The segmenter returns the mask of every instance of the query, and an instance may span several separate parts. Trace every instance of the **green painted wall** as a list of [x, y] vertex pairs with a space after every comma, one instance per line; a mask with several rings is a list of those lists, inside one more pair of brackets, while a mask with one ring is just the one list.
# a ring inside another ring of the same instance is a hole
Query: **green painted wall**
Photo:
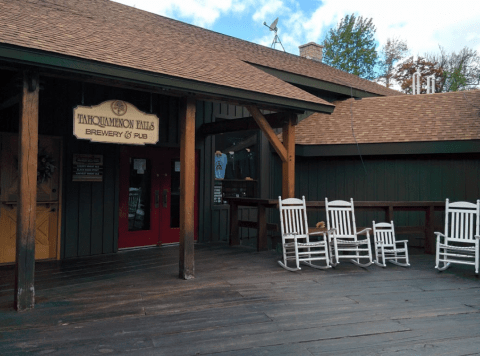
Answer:
[[[56, 115], [59, 125], [63, 128], [64, 146], [63, 192], [62, 227], [62, 258], [67, 258], [112, 253], [118, 250], [118, 221], [119, 153], [120, 145], [93, 143], [83, 140], [77, 140], [73, 135], [73, 108], [79, 105], [96, 105], [106, 100], [117, 99], [128, 101], [143, 111], [155, 113], [163, 118], [168, 117], [168, 113], [164, 112], [169, 105], [160, 105], [165, 102], [165, 98], [147, 93], [95, 84], [46, 78], [46, 93], [40, 101], [51, 102], [51, 107], [56, 107]], [[77, 153], [102, 154], [104, 159], [103, 182], [72, 182], [72, 156]], [[164, 139], [169, 128], [163, 119], [160, 125], [162, 129], [160, 136]], [[172, 142], [178, 142], [177, 136], [173, 135]]]
[[[73, 108], [78, 105], [95, 105], [106, 100], [117, 99], [128, 101], [143, 111], [155, 113], [160, 119], [159, 147], [179, 147], [179, 136], [178, 121], [179, 103], [178, 98], [88, 83], [49, 78], [44, 78], [44, 90], [41, 96], [41, 109], [40, 124], [42, 133], [62, 135], [64, 139], [63, 183], [61, 251], [63, 258], [67, 258], [116, 252], [118, 248], [118, 205], [120, 145], [92, 143], [84, 140], [77, 140], [72, 133], [72, 122]], [[210, 240], [212, 222], [211, 205], [211, 190], [208, 175], [213, 173], [213, 164], [211, 160], [211, 138], [197, 140], [196, 147], [200, 154], [200, 175], [199, 241]], [[104, 182], [72, 182], [72, 156], [76, 153], [102, 154], [104, 158]], [[213, 104], [201, 101], [197, 103], [197, 126], [201, 125], [206, 120], [211, 120]]]
[[[475, 201], [480, 198], [480, 154], [476, 153], [466, 154], [418, 155], [363, 156], [364, 166], [358, 156], [342, 157], [296, 157], [296, 197], [305, 196], [307, 200], [323, 201], [326, 197], [330, 200], [348, 200], [352, 198], [356, 201], [445, 201], [446, 197], [453, 201], [460, 200]], [[396, 226], [419, 226], [424, 224], [424, 214], [415, 212], [395, 212], [394, 219]], [[356, 214], [357, 226], [371, 226], [372, 220], [383, 221], [385, 215], [381, 212], [363, 212], [359, 210]], [[309, 222], [312, 226], [319, 221], [325, 221], [325, 213], [322, 211], [317, 213], [309, 213]], [[273, 154], [272, 167], [272, 175], [281, 177], [280, 161]], [[281, 180], [272, 180], [276, 183], [271, 187], [271, 197], [277, 197], [281, 192]], [[436, 225], [443, 226], [443, 213], [437, 212], [435, 218]], [[278, 220], [275, 213], [271, 213], [270, 218], [274, 221]], [[423, 242], [419, 240], [411, 243], [422, 246]]]

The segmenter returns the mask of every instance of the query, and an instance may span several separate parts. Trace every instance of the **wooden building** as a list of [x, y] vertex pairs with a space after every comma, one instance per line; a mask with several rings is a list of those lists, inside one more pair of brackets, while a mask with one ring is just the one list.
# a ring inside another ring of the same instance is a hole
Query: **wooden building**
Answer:
[[[480, 89], [460, 92], [364, 98], [360, 100], [350, 99], [335, 102], [334, 112], [328, 115], [316, 113], [300, 122], [296, 129], [296, 195], [315, 201], [353, 198], [357, 201], [443, 201], [447, 198], [453, 201], [463, 200], [475, 202], [480, 196]], [[425, 226], [425, 214], [417, 212], [397, 212], [394, 217], [396, 226]], [[385, 214], [358, 210], [356, 219], [361, 226], [371, 226], [372, 220], [383, 221]], [[424, 247], [425, 239], [423, 234], [410, 234], [410, 246]], [[443, 211], [435, 212], [435, 225], [442, 229]], [[279, 196], [280, 188], [278, 184], [272, 187], [271, 197]], [[273, 164], [272, 169], [274, 175], [281, 173], [278, 164]], [[317, 214], [311, 221], [325, 220], [325, 215]]]
[[[224, 196], [265, 196], [280, 181], [282, 196], [293, 196], [295, 187], [295, 125], [310, 112], [331, 114], [334, 100], [401, 94], [371, 82], [332, 68], [320, 62], [257, 45], [106, 0], [70, 0], [14, 1], [0, 0], [0, 158], [0, 263], [16, 263], [15, 305], [18, 310], [27, 309], [34, 306], [34, 259], [61, 259], [117, 252], [121, 248], [180, 243], [179, 270], [181, 279], [194, 277], [194, 240], [207, 241], [219, 238], [226, 226]], [[233, 151], [235, 171], [216, 179], [215, 154], [218, 150], [223, 155]], [[271, 146], [280, 160], [281, 174], [271, 169]], [[282, 144], [274, 131], [277, 127], [283, 129]]]

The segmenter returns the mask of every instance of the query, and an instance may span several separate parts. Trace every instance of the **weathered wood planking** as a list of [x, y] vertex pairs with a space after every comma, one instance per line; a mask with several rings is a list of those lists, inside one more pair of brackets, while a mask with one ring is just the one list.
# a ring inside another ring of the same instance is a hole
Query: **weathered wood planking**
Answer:
[[335, 269], [320, 271], [305, 267], [298, 273], [286, 272], [275, 263], [279, 256], [273, 251], [258, 253], [246, 247], [230, 247], [225, 243], [195, 245], [196, 278], [188, 282], [178, 279], [178, 247], [163, 247], [61, 261], [38, 263], [36, 277], [37, 307], [26, 314], [14, 312], [9, 301], [14, 282], [12, 266], [0, 266], [0, 354], [10, 355], [27, 353], [61, 355], [112, 354], [131, 353], [137, 355], [306, 355], [384, 354], [462, 355], [479, 353], [480, 345], [480, 285], [471, 266], [452, 267], [446, 274], [434, 270], [433, 256], [411, 255], [412, 268], [390, 266], [384, 269], [374, 266], [363, 269], [343, 262]]

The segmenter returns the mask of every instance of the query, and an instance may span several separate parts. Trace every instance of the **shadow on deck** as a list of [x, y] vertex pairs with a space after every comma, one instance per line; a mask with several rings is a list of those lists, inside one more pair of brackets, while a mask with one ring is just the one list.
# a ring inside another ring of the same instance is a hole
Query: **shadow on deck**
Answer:
[[441, 274], [434, 269], [434, 255], [411, 255], [412, 268], [404, 268], [391, 265], [384, 269], [373, 265], [365, 269], [343, 262], [337, 268], [325, 271], [303, 267], [302, 271], [294, 273], [286, 271], [275, 263], [279, 256], [273, 251], [258, 253], [247, 247], [230, 247], [225, 244], [196, 244], [195, 249], [196, 278], [188, 281], [178, 279], [178, 247], [169, 247], [130, 251], [111, 255], [55, 262], [36, 263], [36, 308], [30, 312], [18, 313], [13, 310], [14, 267], [0, 266], [0, 355], [12, 355], [28, 353], [39, 355], [87, 355], [114, 354], [143, 355], [341, 355], [476, 355], [480, 349], [480, 281], [475, 277], [473, 267], [456, 265]]

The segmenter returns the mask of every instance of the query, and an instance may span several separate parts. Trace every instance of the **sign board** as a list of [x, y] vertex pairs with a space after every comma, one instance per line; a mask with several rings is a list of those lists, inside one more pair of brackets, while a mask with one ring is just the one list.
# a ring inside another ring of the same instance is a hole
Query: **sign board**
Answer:
[[146, 169], [146, 159], [134, 159], [134, 170], [138, 171], [137, 172], [137, 174], [144, 174], [144, 173]]
[[101, 182], [103, 178], [103, 155], [81, 154], [73, 154], [73, 176], [72, 180], [77, 182], [82, 181], [97, 182]]
[[95, 106], [78, 106], [74, 109], [73, 116], [73, 133], [77, 138], [89, 140], [93, 142], [97, 142], [140, 145], [157, 143], [159, 134], [159, 118], [155, 115], [142, 112], [131, 104], [120, 100], [110, 100]]

